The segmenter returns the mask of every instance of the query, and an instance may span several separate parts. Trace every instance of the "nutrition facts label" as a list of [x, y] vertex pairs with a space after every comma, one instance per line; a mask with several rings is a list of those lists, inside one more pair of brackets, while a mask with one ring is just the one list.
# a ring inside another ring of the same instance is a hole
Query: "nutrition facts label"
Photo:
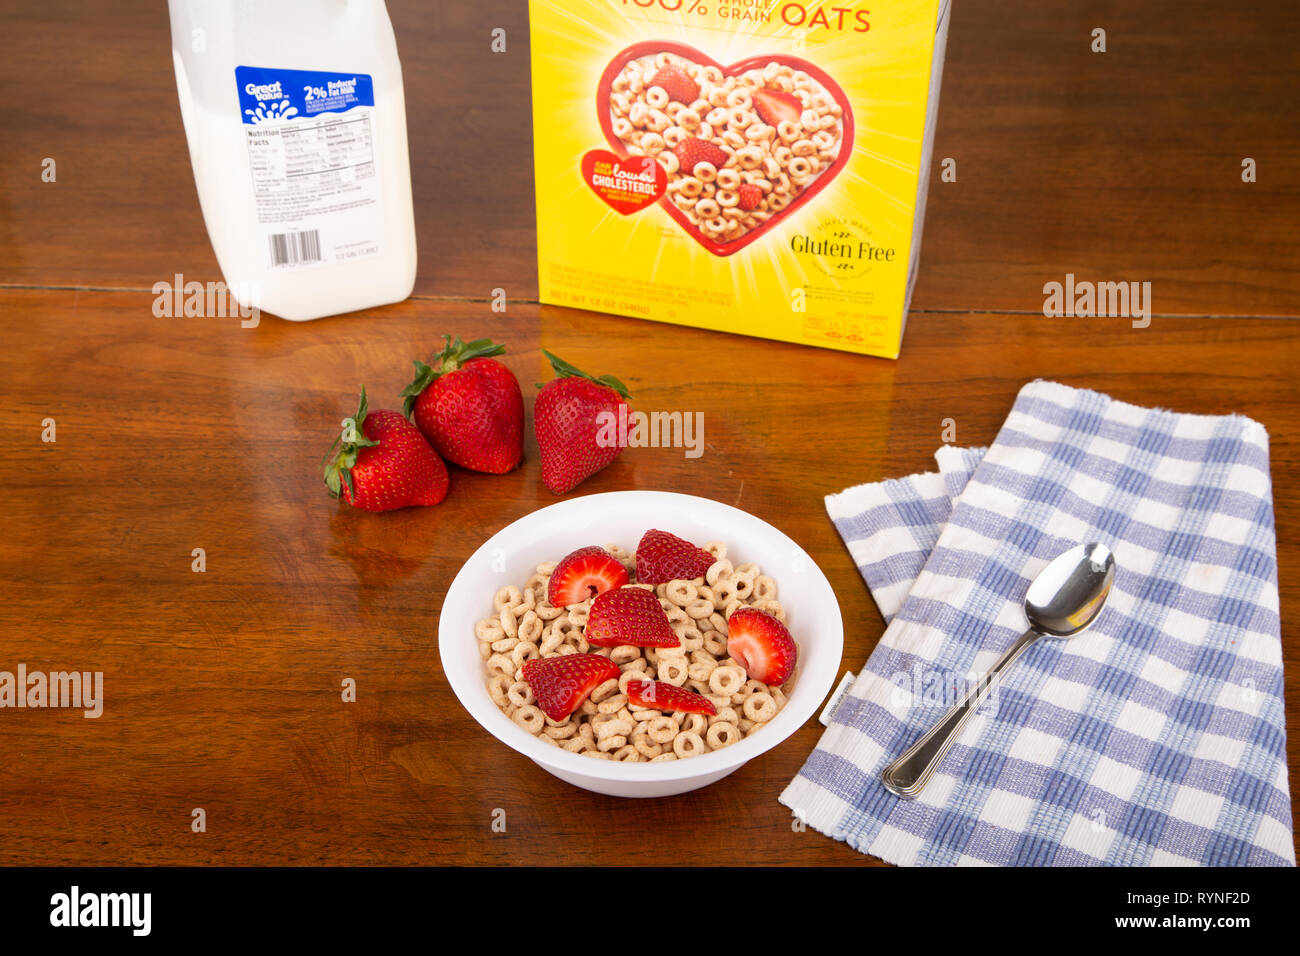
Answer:
[[353, 118], [334, 117], [297, 123], [274, 129], [253, 127], [248, 133], [250, 163], [260, 222], [279, 222], [286, 211], [291, 214], [295, 207], [311, 204], [314, 199], [349, 196], [359, 199], [375, 176], [373, 140], [369, 115]]
[[238, 68], [244, 102], [245, 133], [257, 220], [264, 228], [271, 267], [290, 268], [360, 258], [378, 253], [383, 224], [380, 185], [377, 173], [373, 97], [368, 77]]

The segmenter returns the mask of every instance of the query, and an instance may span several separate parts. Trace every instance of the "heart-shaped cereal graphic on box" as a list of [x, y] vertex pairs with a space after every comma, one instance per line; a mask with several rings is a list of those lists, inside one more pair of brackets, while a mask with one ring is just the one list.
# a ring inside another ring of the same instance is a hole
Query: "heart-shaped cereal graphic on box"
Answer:
[[609, 144], [620, 156], [651, 155], [668, 170], [668, 187], [660, 203], [687, 233], [716, 256], [729, 256], [762, 236], [828, 185], [843, 168], [852, 152], [854, 129], [852, 109], [842, 89], [830, 76], [807, 60], [780, 54], [757, 56], [724, 67], [692, 46], [672, 41], [651, 40], [634, 44], [613, 57], [602, 75], [597, 93], [598, 117]]

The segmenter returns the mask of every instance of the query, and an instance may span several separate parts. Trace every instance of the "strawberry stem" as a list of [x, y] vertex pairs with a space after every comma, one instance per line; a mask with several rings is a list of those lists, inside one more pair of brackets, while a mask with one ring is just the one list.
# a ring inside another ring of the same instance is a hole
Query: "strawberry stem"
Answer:
[[365, 386], [362, 385], [359, 405], [356, 415], [343, 420], [342, 430], [331, 446], [323, 461], [325, 483], [331, 497], [338, 498], [342, 487], [346, 486], [350, 498], [356, 494], [352, 481], [351, 469], [355, 464], [361, 448], [379, 446], [379, 442], [368, 439], [364, 434], [363, 425], [368, 409]]
[[415, 359], [416, 376], [398, 395], [404, 399], [403, 412], [408, 419], [412, 417], [415, 404], [419, 395], [441, 376], [457, 370], [473, 359], [495, 356], [505, 353], [505, 346], [493, 343], [490, 339], [480, 339], [465, 343], [458, 337], [453, 341], [449, 334], [444, 334], [444, 346], [442, 352], [430, 357], [438, 360], [437, 368]]
[[[631, 397], [627, 387], [618, 379], [611, 375], [593, 376], [571, 365], [543, 348], [543, 353], [550, 362], [558, 378], [571, 377], [577, 377], [584, 378], [610, 388], [626, 399]], [[539, 383], [538, 388], [543, 387]]]

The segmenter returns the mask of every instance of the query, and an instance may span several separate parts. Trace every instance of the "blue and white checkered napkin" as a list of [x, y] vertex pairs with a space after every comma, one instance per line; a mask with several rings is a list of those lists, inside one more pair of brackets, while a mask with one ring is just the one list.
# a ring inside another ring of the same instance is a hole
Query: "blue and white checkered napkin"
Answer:
[[[822, 741], [780, 799], [816, 829], [893, 863], [921, 865], [1295, 865], [1286, 756], [1277, 572], [1267, 435], [1262, 425], [1241, 416], [1197, 416], [1145, 409], [1048, 381], [1026, 385], [989, 449], [939, 449], [939, 473], [859, 486], [827, 498], [827, 508], [890, 626], [834, 714]], [[1090, 630], [1069, 641], [1042, 640], [1022, 656], [971, 720], [922, 794], [913, 802], [897, 798], [880, 784], [880, 771], [929, 727], [1026, 628], [1022, 601], [1032, 577], [1061, 551], [1092, 539], [1110, 545], [1119, 567], [1108, 605]]]

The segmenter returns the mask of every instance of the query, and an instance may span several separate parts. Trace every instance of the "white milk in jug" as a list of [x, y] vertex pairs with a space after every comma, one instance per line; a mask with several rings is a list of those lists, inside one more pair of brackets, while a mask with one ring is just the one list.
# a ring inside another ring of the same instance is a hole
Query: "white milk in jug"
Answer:
[[293, 320], [305, 320], [399, 301], [411, 295], [417, 267], [402, 77], [392, 28], [383, 0], [170, 0], [173, 54], [181, 111], [203, 216], [224, 280], [239, 304]]

